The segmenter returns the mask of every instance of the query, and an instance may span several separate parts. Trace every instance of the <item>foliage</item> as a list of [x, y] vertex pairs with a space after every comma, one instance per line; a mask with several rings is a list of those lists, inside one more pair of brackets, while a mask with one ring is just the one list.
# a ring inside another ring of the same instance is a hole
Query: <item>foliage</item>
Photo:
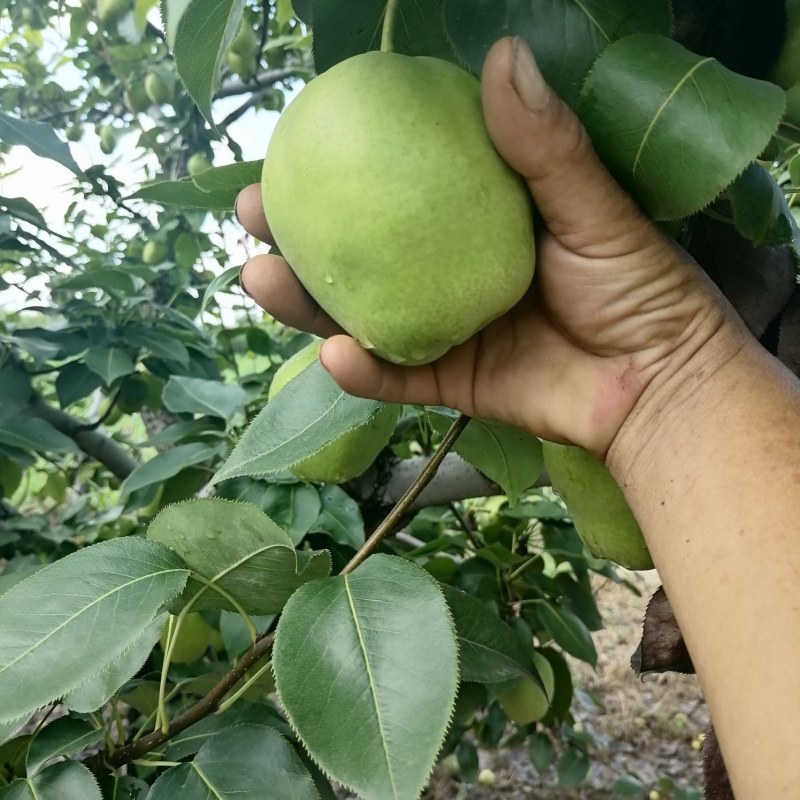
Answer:
[[[199, 797], [211, 786], [217, 796], [333, 797], [329, 777], [355, 787], [366, 799], [417, 798], [435, 760], [453, 756], [467, 782], [478, 777], [477, 749], [526, 743], [535, 769], [570, 787], [585, 781], [594, 747], [591, 733], [575, 723], [568, 656], [596, 663], [591, 633], [603, 624], [590, 588], [593, 573], [619, 580], [613, 567], [587, 553], [563, 507], [539, 479], [542, 449], [536, 440], [489, 421], [471, 422], [434, 484], [436, 506], [419, 497], [399, 528], [361, 565], [365, 542], [406, 486], [401, 477], [439, 446], [454, 415], [449, 409], [404, 408], [390, 445], [364, 476], [343, 486], [298, 483], [288, 468], [375, 416], [381, 405], [343, 395], [321, 369], [308, 369], [264, 407], [276, 369], [310, 340], [255, 314], [234, 285], [238, 266], [250, 253], [228, 222], [238, 190], [259, 178], [264, 145], [246, 161], [244, 122], [258, 133], [302, 82], [347, 57], [379, 46], [385, 0], [278, 0], [260, 5], [233, 0], [127, 0], [9, 0], [0, 15], [4, 73], [0, 86], [0, 140], [7, 179], [31, 152], [61, 174], [72, 198], [59, 218], [20, 195], [0, 198], [0, 708], [0, 798]], [[545, 75], [578, 112], [611, 170], [703, 265], [768, 348], [800, 371], [800, 320], [796, 270], [800, 119], [788, 93], [766, 80], [783, 37], [782, 2], [761, 7], [759, 36], [689, 2], [637, 2], [399, 0], [395, 50], [444, 57], [478, 73], [487, 49], [498, 35], [521, 34], [534, 46]], [[550, 700], [542, 719], [512, 726], [499, 700], [520, 679], [533, 681]], [[179, 658], [178, 643], [197, 613], [193, 661]], [[636, 780], [622, 775], [615, 790], [624, 797]]]

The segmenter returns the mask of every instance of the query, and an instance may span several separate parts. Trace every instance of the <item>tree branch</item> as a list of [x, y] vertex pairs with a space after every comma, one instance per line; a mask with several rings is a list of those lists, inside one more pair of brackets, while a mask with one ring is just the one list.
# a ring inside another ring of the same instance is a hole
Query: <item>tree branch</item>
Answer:
[[101, 462], [117, 478], [121, 481], [128, 477], [139, 464], [118, 444], [112, 439], [98, 430], [87, 430], [84, 423], [68, 414], [47, 404], [38, 397], [31, 399], [30, 408], [33, 414], [48, 422], [55, 428], [73, 440], [83, 452]]
[[292, 66], [269, 70], [265, 70], [256, 74], [253, 78], [246, 81], [235, 79], [225, 81], [215, 95], [215, 99], [250, 93], [255, 89], [266, 88], [278, 82], [294, 77], [299, 77], [302, 73], [310, 71], [310, 65], [299, 63]]

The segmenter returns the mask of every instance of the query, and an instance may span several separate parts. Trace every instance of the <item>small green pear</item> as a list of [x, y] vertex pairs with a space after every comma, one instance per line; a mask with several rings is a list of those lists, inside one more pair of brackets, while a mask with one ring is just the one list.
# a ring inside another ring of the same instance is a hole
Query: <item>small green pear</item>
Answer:
[[257, 69], [257, 62], [254, 54], [242, 54], [229, 49], [225, 56], [225, 61], [234, 73], [238, 74], [241, 78], [248, 78], [253, 76]]
[[130, 10], [130, 4], [125, 0], [98, 0], [98, 17], [100, 21], [106, 24], [111, 24], [115, 22]]
[[142, 252], [142, 260], [145, 265], [152, 266], [163, 262], [168, 257], [168, 250], [165, 244], [162, 242], [150, 240], [144, 246]]
[[99, 146], [102, 152], [107, 155], [112, 153], [116, 146], [116, 137], [113, 129], [109, 126], [101, 126], [98, 132], [100, 140]]
[[68, 141], [73, 142], [80, 141], [83, 135], [83, 129], [81, 125], [76, 124], [66, 128], [65, 135]]
[[509, 689], [498, 697], [500, 705], [511, 720], [519, 725], [525, 725], [543, 718], [548, 713], [555, 689], [555, 675], [551, 664], [541, 653], [534, 653], [533, 660], [543, 685], [541, 686], [529, 677], [523, 676]]
[[194, 176], [208, 169], [212, 166], [207, 157], [202, 152], [195, 152], [187, 159], [187, 171], [190, 176]]
[[123, 91], [123, 103], [127, 110], [134, 114], [146, 111], [151, 106], [151, 101], [142, 82], [136, 82], [131, 84]]
[[373, 51], [346, 59], [312, 80], [285, 109], [272, 136], [264, 165], [262, 185], [266, 214], [279, 247], [311, 295], [345, 329], [364, 346], [385, 359], [402, 364], [421, 364], [434, 360], [487, 325], [518, 302], [530, 286], [535, 262], [531, 201], [521, 177], [500, 158], [487, 133], [482, 112], [479, 81], [455, 65], [439, 59]]
[[[301, 480], [331, 483], [341, 483], [363, 474], [390, 440], [396, 424], [399, 411], [398, 407], [386, 405], [370, 421], [329, 443], [318, 452], [293, 466], [290, 471]], [[282, 365], [276, 373], [270, 387], [268, 399], [272, 400], [287, 384], [317, 359], [322, 340], [313, 342], [298, 352]]]
[[553, 486], [566, 505], [578, 533], [593, 553], [633, 570], [644, 570], [653, 568], [653, 563], [640, 529], [618, 485], [605, 465], [584, 449], [545, 441], [543, 445], [544, 464]]
[[786, 33], [780, 53], [770, 75], [771, 80], [783, 88], [788, 89], [800, 83], [800, 0], [786, 0], [787, 27]]
[[147, 96], [155, 105], [161, 105], [171, 101], [173, 95], [170, 88], [162, 77], [157, 72], [150, 72], [146, 77], [144, 83], [144, 88]]
[[173, 247], [174, 259], [177, 265], [184, 269], [189, 269], [195, 264], [200, 254], [200, 248], [195, 238], [190, 234], [186, 232], [181, 232], [176, 238]]
[[230, 49], [233, 52], [243, 56], [251, 56], [258, 50], [258, 40], [255, 31], [250, 25], [243, 21], [235, 37], [231, 42]]
[[[172, 663], [185, 664], [194, 663], [200, 658], [212, 642], [214, 630], [203, 618], [200, 613], [193, 612], [186, 615], [178, 632], [171, 658]], [[161, 649], [166, 652], [168, 628], [165, 626], [160, 638]]]

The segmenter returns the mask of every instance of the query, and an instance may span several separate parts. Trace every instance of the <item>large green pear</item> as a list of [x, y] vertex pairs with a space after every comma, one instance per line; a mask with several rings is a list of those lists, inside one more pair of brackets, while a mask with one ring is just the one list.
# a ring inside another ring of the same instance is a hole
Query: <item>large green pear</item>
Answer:
[[262, 186], [267, 217], [278, 245], [311, 295], [345, 330], [378, 355], [399, 364], [420, 364], [434, 360], [508, 310], [527, 290], [534, 271], [534, 246], [531, 201], [521, 178], [497, 155], [486, 130], [482, 114], [479, 81], [455, 65], [437, 59], [374, 51], [346, 59], [311, 81], [283, 113], [273, 134], [264, 165]]
[[786, 0], [787, 27], [786, 34], [778, 59], [773, 68], [770, 76], [771, 80], [785, 89], [789, 89], [800, 83], [800, 0]]
[[[315, 454], [293, 466], [290, 471], [301, 480], [331, 483], [341, 483], [363, 474], [390, 440], [399, 415], [399, 407], [386, 405], [368, 422], [332, 441]], [[268, 399], [272, 399], [292, 380], [317, 359], [322, 340], [313, 342], [294, 355], [279, 368], [271, 382]]]
[[544, 464], [553, 486], [565, 503], [578, 533], [593, 553], [630, 569], [639, 570], [652, 569], [653, 563], [640, 529], [618, 485], [604, 464], [582, 448], [557, 444], [544, 441], [543, 446]]

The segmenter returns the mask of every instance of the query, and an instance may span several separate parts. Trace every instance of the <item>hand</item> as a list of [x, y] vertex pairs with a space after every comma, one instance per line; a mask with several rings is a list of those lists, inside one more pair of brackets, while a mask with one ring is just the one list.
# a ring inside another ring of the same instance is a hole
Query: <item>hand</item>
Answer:
[[[432, 364], [401, 368], [368, 354], [314, 303], [283, 258], [264, 254], [251, 259], [242, 270], [242, 284], [259, 305], [283, 323], [329, 338], [321, 350], [322, 364], [348, 393], [394, 402], [449, 406], [474, 417], [498, 419], [525, 429], [543, 438], [582, 445], [602, 458], [646, 388], [665, 381], [723, 331], [727, 331], [732, 314], [723, 299], [690, 257], [654, 226], [600, 163], [579, 120], [545, 83], [527, 46], [521, 40], [508, 38], [496, 43], [487, 56], [482, 77], [483, 105], [487, 127], [498, 152], [525, 178], [545, 227], [537, 230], [537, 268], [532, 289], [514, 309]], [[250, 233], [264, 241], [272, 241], [257, 184], [245, 189], [237, 200], [237, 217]]]

